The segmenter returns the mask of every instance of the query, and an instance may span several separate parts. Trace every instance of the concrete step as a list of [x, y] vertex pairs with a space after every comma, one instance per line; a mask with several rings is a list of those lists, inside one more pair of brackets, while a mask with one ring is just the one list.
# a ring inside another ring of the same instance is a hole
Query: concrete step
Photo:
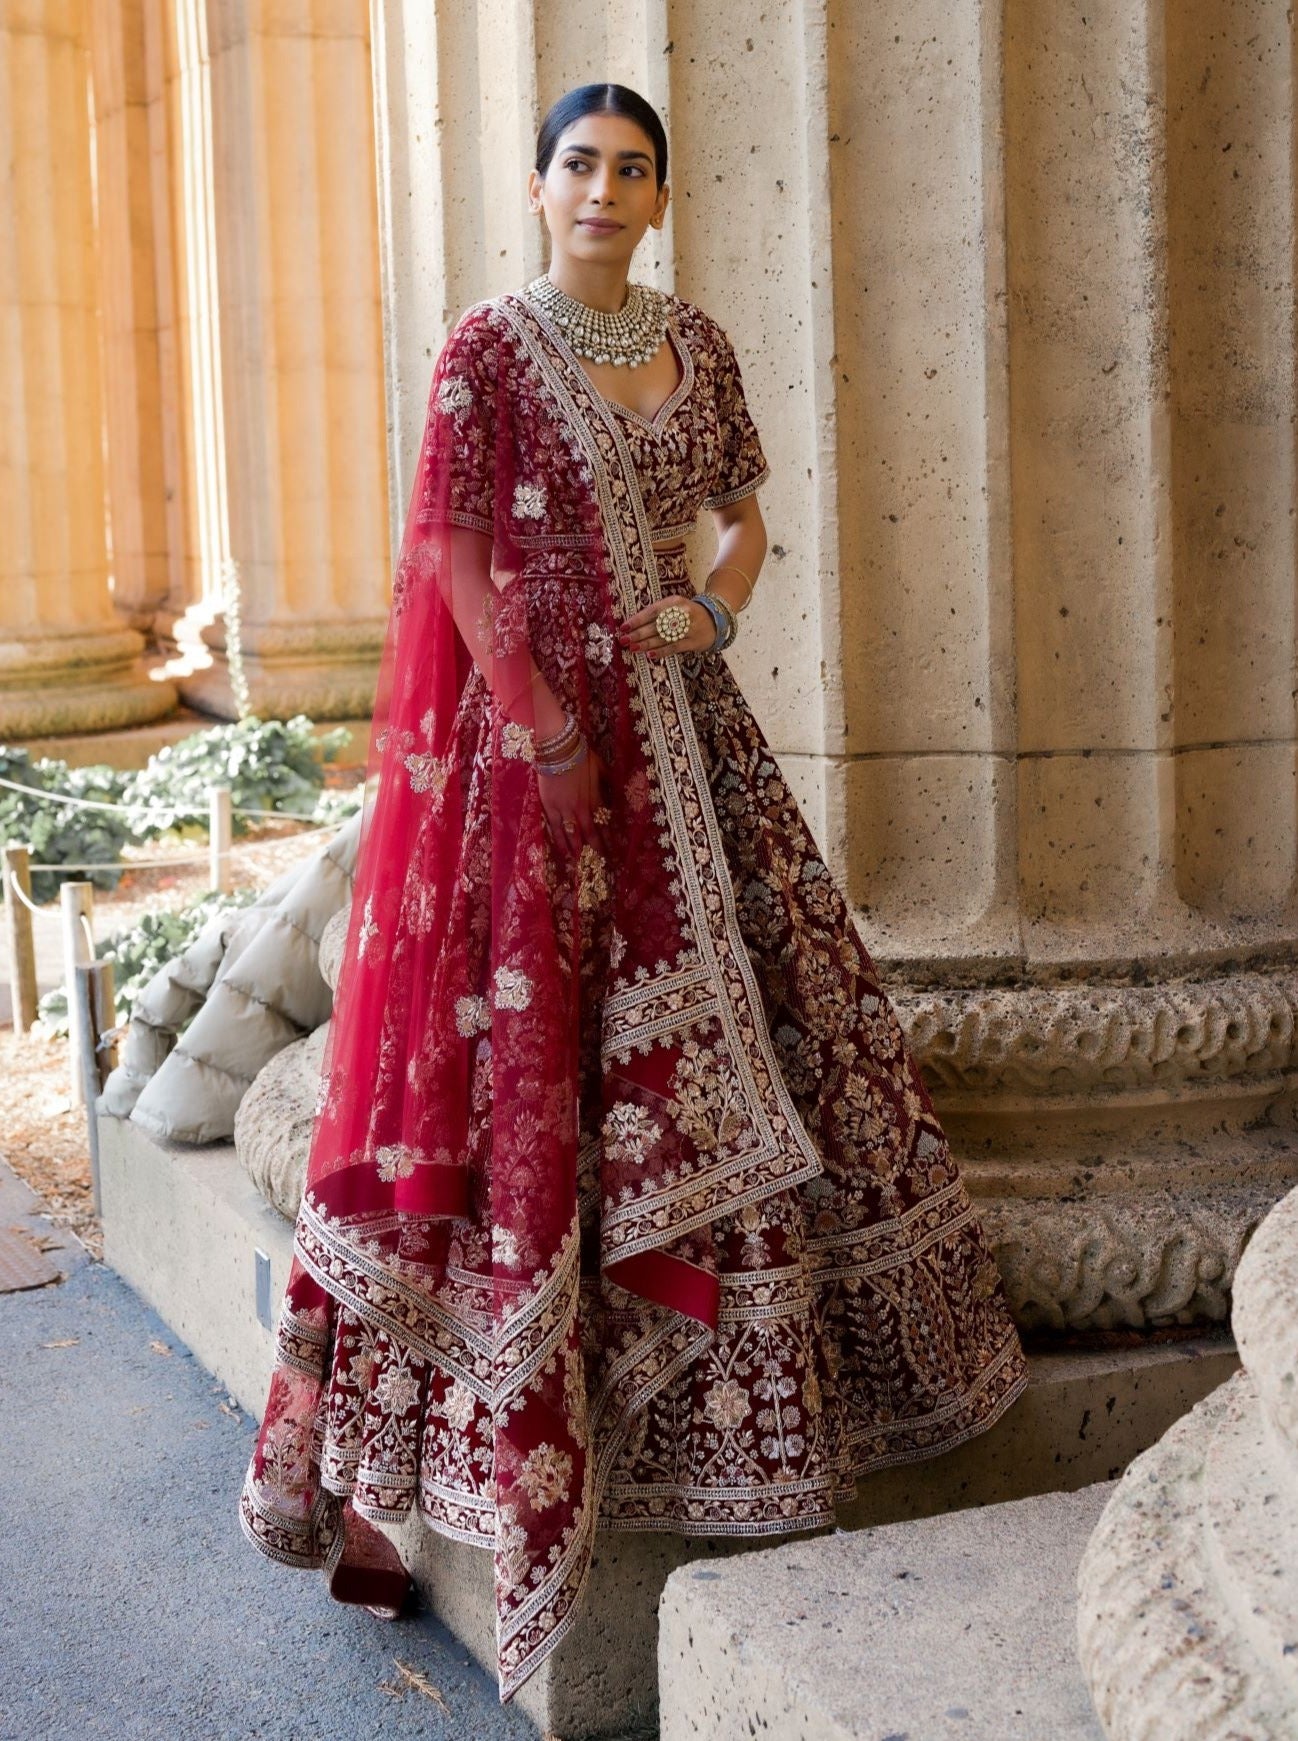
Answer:
[[[100, 1128], [105, 1256], [254, 1417], [262, 1412], [273, 1355], [273, 1331], [291, 1257], [292, 1229], [255, 1191], [229, 1144], [200, 1149], [162, 1146], [132, 1124], [103, 1118]], [[1233, 1346], [1219, 1336], [1198, 1341], [1093, 1354], [1055, 1354], [1034, 1359], [1028, 1392], [993, 1430], [943, 1456], [872, 1476], [840, 1521], [853, 1528], [1012, 1499], [1052, 1489], [1075, 1489], [1111, 1477], [1237, 1367]], [[665, 1534], [600, 1532], [582, 1621], [516, 1699], [541, 1727], [565, 1737], [623, 1736], [652, 1724], [657, 1703], [656, 1609], [667, 1576], [686, 1562], [764, 1551], [762, 1543], [692, 1540]], [[495, 1645], [490, 1554], [435, 1535], [414, 1518], [392, 1532], [429, 1606], [487, 1668], [495, 1667]], [[259, 1249], [270, 1278], [258, 1309], [257, 1278]]]
[[1104, 1741], [1075, 1652], [1076, 1565], [1112, 1486], [1104, 1482], [1069, 1494], [1051, 1494], [929, 1519], [794, 1543], [717, 1564], [685, 1566], [668, 1578], [660, 1608], [661, 1741], [887, 1741]]

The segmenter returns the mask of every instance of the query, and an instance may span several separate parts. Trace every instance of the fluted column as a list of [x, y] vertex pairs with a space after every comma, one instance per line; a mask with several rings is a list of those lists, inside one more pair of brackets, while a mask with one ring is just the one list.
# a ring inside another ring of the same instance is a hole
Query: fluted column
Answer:
[[[653, 99], [670, 132], [673, 225], [638, 256], [632, 270], [701, 302], [731, 331], [774, 474], [761, 498], [772, 545], [732, 662], [877, 959], [961, 1156], [1024, 1324], [1099, 1329], [1224, 1318], [1235, 1264], [1252, 1227], [1298, 1173], [1291, 1141], [1298, 1087], [1298, 790], [1295, 786], [1293, 24], [1280, 0], [1188, 10], [1107, 0], [1082, 12], [1061, 0], [919, 0], [901, 12], [839, 0], [736, 0], [719, 20], [708, 0], [609, 0], [579, 13], [552, 0], [416, 8], [436, 95], [434, 168], [409, 124], [399, 138], [379, 101], [390, 189], [419, 173], [422, 197], [386, 203], [391, 372], [411, 386], [393, 430], [393, 453], [414, 453], [429, 360], [466, 301], [520, 283], [538, 264], [518, 230], [530, 141], [519, 124], [598, 67]], [[407, 26], [411, 0], [376, 5], [393, 44]]]
[[156, 131], [151, 100], [147, 13], [156, 13], [155, 0], [99, 0], [89, 8], [105, 390], [107, 476], [112, 533], [113, 597], [117, 611], [140, 628], [149, 627], [170, 596], [168, 489], [159, 312], [159, 284], [167, 264], [166, 205], [153, 199]]
[[12, 737], [122, 725], [156, 717], [174, 705], [174, 692], [166, 682], [152, 682], [139, 663], [143, 638], [113, 613], [105, 523], [102, 378], [97, 328], [97, 285], [88, 104], [88, 9], [84, 0], [0, 0], [0, 299], [0, 719], [0, 735]]
[[228, 657], [182, 682], [186, 695], [221, 712], [238, 705], [279, 714], [300, 708], [322, 718], [363, 714], [371, 703], [390, 590], [380, 298], [368, 9], [364, 0], [300, 0], [280, 6], [257, 0], [208, 0], [203, 21], [210, 82], [212, 230], [218, 287], [222, 470], [229, 552], [221, 593], [224, 616], [205, 637], [226, 642]]

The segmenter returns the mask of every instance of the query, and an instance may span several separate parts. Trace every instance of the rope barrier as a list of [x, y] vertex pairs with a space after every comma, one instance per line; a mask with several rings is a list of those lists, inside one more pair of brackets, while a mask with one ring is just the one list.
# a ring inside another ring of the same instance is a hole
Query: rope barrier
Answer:
[[[118, 874], [210, 862], [210, 853], [206, 850], [196, 853], [163, 857], [84, 863], [29, 863], [29, 872], [80, 872], [85, 873], [112, 871]], [[311, 826], [286, 835], [255, 841], [242, 841], [235, 844], [233, 852], [236, 857], [326, 833], [337, 833], [339, 824], [330, 823]], [[32, 913], [52, 912], [56, 903], [38, 904], [29, 899], [19, 885], [12, 872], [5, 869], [5, 880]]]
[[[57, 805], [122, 814], [147, 820], [164, 817], [191, 816], [208, 816], [208, 803], [194, 806], [168, 805], [165, 810], [150, 810], [145, 807], [82, 798], [31, 787], [0, 777], [0, 787]], [[291, 821], [299, 819], [290, 812], [240, 807], [232, 807], [233, 816], [257, 820]]]
[[6, 865], [4, 873], [8, 887], [28, 910], [34, 914], [38, 914], [49, 911], [49, 907], [43, 907], [30, 899], [23, 889], [14, 873]]

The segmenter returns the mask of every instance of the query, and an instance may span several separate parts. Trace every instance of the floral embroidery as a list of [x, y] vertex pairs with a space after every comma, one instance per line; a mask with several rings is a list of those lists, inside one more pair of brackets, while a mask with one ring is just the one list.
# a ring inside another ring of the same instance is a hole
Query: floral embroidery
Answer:
[[381, 1407], [395, 1413], [403, 1413], [419, 1401], [420, 1387], [413, 1374], [398, 1367], [390, 1367], [382, 1373], [374, 1388], [375, 1399]]
[[459, 375], [448, 375], [442, 381], [438, 395], [439, 410], [456, 416], [473, 404], [473, 390], [468, 380]]
[[456, 1004], [456, 1023], [458, 1032], [463, 1036], [468, 1037], [480, 1032], [490, 1032], [491, 1020], [487, 999], [483, 996], [471, 995], [458, 998]]
[[510, 720], [503, 723], [501, 735], [502, 754], [507, 758], [520, 759], [530, 762], [535, 760], [534, 735], [532, 729], [518, 722]]
[[405, 1144], [394, 1144], [381, 1147], [376, 1151], [375, 1158], [380, 1178], [386, 1182], [392, 1182], [412, 1175], [417, 1161], [422, 1158], [418, 1150]]
[[589, 663], [595, 670], [603, 670], [610, 664], [615, 648], [612, 632], [602, 623], [591, 623], [586, 630], [586, 655]]
[[577, 893], [579, 911], [589, 911], [600, 906], [609, 899], [609, 891], [603, 856], [599, 851], [588, 843], [584, 843], [578, 857], [577, 871], [578, 879]]
[[495, 969], [495, 1007], [523, 1011], [528, 1008], [532, 1000], [533, 984], [528, 975], [521, 970], [504, 966]]
[[607, 1112], [603, 1125], [603, 1135], [611, 1155], [621, 1160], [642, 1164], [651, 1148], [663, 1136], [663, 1129], [641, 1105], [623, 1102], [614, 1104]]
[[379, 928], [373, 917], [373, 896], [367, 898], [364, 908], [361, 925], [358, 930], [357, 953], [358, 960], [362, 961], [366, 959], [371, 941], [379, 934]]
[[528, 1454], [518, 1478], [534, 1509], [541, 1510], [549, 1507], [567, 1494], [572, 1472], [572, 1459], [568, 1454], [547, 1443], [541, 1443]]
[[443, 1400], [441, 1411], [452, 1429], [462, 1433], [473, 1419], [475, 1411], [475, 1399], [472, 1391], [461, 1380], [455, 1380], [449, 1387]]
[[439, 797], [444, 791], [451, 769], [451, 758], [439, 758], [429, 752], [407, 754], [402, 762], [409, 775], [411, 789], [417, 796], [430, 792]]
[[546, 511], [547, 495], [544, 486], [530, 482], [520, 482], [515, 489], [513, 501], [513, 508], [515, 515], [521, 518], [542, 518]]
[[720, 1431], [730, 1431], [741, 1425], [749, 1413], [748, 1397], [742, 1387], [732, 1378], [728, 1378], [713, 1385], [704, 1398], [704, 1414]]
[[520, 1256], [516, 1234], [510, 1229], [496, 1225], [492, 1231], [491, 1249], [493, 1262], [516, 1268], [520, 1262]]

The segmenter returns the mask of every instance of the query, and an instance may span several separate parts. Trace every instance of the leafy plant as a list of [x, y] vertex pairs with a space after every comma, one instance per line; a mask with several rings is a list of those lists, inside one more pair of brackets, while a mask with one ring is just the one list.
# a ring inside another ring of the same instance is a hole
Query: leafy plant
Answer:
[[[83, 864], [96, 867], [86, 871], [32, 873], [33, 897], [42, 903], [52, 898], [62, 882], [73, 876], [89, 880], [105, 890], [116, 886], [122, 870], [117, 865], [123, 844], [132, 837], [128, 818], [119, 812], [82, 809], [70, 804], [57, 804], [0, 787], [0, 841], [27, 844], [34, 864]], [[26, 750], [0, 745], [0, 777], [25, 786], [69, 796], [113, 803], [122, 799], [126, 776], [107, 766], [74, 768], [59, 759], [32, 758]]]
[[[317, 738], [307, 717], [299, 715], [285, 722], [261, 720], [251, 717], [212, 728], [157, 751], [144, 770], [128, 778], [123, 801], [153, 815], [152, 823], [140, 823], [149, 833], [195, 830], [205, 833], [210, 788], [229, 785], [234, 807], [275, 811], [306, 818], [314, 813], [324, 784], [324, 764], [335, 759], [350, 738], [346, 728], [338, 728]], [[248, 820], [235, 816], [235, 833], [247, 833]]]
[[[113, 959], [115, 997], [120, 1012], [127, 1013], [153, 975], [187, 948], [210, 918], [224, 910], [242, 908], [255, 899], [255, 890], [242, 890], [227, 894], [210, 894], [177, 910], [147, 912], [131, 927], [100, 940], [96, 948], [97, 959]], [[42, 1025], [52, 1033], [68, 1034], [68, 1008], [65, 988], [61, 986], [46, 992], [39, 1001], [38, 1012]]]

